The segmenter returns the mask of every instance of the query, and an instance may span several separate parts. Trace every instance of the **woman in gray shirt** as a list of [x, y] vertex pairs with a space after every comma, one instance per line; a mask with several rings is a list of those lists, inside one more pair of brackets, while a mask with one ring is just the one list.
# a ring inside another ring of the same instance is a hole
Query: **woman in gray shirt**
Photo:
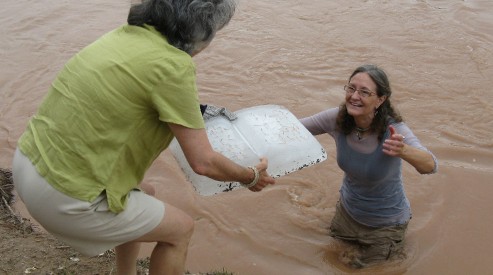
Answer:
[[337, 163], [344, 172], [343, 182], [340, 191], [340, 199], [336, 207], [336, 213], [330, 226], [330, 235], [338, 239], [357, 243], [356, 253], [345, 253], [343, 258], [345, 262], [354, 267], [363, 267], [371, 263], [389, 259], [392, 254], [402, 248], [405, 232], [411, 216], [411, 209], [403, 187], [402, 174], [402, 160], [408, 162], [421, 174], [435, 173], [437, 169], [437, 161], [434, 155], [422, 145], [391, 104], [390, 99], [392, 93], [388, 79], [384, 71], [375, 65], [364, 65], [356, 69], [351, 75], [348, 82], [344, 87], [346, 93], [345, 102], [338, 107], [329, 109], [309, 117], [301, 119], [302, 123], [314, 136], [327, 133], [335, 139], [337, 150]]

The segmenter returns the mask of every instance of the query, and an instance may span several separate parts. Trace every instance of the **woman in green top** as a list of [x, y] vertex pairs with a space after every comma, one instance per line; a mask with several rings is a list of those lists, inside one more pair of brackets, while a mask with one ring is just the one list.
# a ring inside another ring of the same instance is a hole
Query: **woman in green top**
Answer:
[[56, 78], [38, 110], [29, 122], [26, 130], [19, 140], [13, 164], [14, 181], [17, 191], [33, 218], [54, 235], [86, 255], [95, 255], [115, 247], [118, 273], [132, 274], [136, 272], [135, 261], [138, 255], [140, 242], [158, 242], [151, 255], [150, 274], [183, 274], [188, 245], [193, 229], [193, 219], [182, 210], [158, 200], [137, 189], [150, 165], [169, 144], [172, 138], [176, 137], [191, 166], [196, 173], [218, 180], [240, 182], [252, 191], [259, 191], [275, 180], [266, 173], [267, 159], [262, 159], [255, 167], [242, 167], [213, 150], [208, 140], [198, 100], [194, 65], [192, 57], [208, 46], [217, 31], [224, 27], [234, 14], [235, 0], [145, 0], [129, 9], [128, 23], [106, 34], [82, 50], [69, 60]]

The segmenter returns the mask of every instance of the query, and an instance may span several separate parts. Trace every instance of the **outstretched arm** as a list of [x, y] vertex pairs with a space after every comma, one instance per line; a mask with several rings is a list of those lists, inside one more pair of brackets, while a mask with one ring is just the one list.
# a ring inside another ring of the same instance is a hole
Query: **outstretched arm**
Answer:
[[[241, 166], [230, 160], [218, 152], [214, 151], [208, 139], [205, 129], [192, 129], [176, 124], [168, 123], [169, 126], [177, 139], [188, 162], [195, 173], [220, 181], [235, 181], [246, 185], [250, 183], [254, 180], [255, 174], [253, 170], [249, 168]], [[259, 179], [257, 184], [249, 189], [252, 191], [260, 191], [269, 184], [274, 184], [275, 180], [266, 172], [268, 166], [267, 159], [262, 158], [259, 163], [255, 166], [259, 173]]]
[[405, 137], [401, 134], [397, 133], [393, 125], [389, 126], [390, 133], [390, 137], [384, 141], [383, 148], [383, 152], [388, 155], [401, 158], [413, 166], [419, 173], [423, 174], [427, 174], [432, 173], [435, 169], [436, 164], [435, 160], [433, 156], [430, 152], [416, 148], [405, 143], [404, 141]]

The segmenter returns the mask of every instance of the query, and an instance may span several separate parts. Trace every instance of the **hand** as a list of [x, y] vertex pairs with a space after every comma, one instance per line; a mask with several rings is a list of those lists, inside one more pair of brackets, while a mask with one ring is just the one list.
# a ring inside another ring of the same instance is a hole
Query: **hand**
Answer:
[[255, 166], [259, 172], [260, 176], [259, 180], [255, 186], [249, 188], [249, 191], [250, 190], [254, 192], [258, 192], [265, 188], [267, 185], [271, 184], [275, 184], [275, 180], [266, 171], [268, 167], [268, 162], [266, 158], [260, 158], [260, 163]]
[[201, 105], [201, 109], [203, 109], [204, 110], [203, 115], [204, 120], [207, 120], [221, 115], [228, 119], [230, 121], [236, 120], [237, 119], [237, 115], [235, 113], [228, 110], [224, 107], [220, 107], [208, 104], [209, 105]]
[[403, 153], [405, 153], [407, 146], [404, 142], [405, 137], [402, 135], [397, 133], [395, 129], [391, 124], [389, 127], [390, 133], [390, 137], [384, 141], [383, 146], [383, 152], [388, 155], [396, 157], [401, 157]]

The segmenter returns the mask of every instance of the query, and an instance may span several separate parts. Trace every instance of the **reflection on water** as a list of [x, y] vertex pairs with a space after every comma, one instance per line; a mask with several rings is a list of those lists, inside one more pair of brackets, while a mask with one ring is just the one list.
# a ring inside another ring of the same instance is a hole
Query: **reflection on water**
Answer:
[[[329, 155], [325, 162], [279, 178], [276, 185], [256, 194], [242, 190], [209, 197], [198, 196], [186, 180], [169, 152], [163, 153], [144, 180], [156, 186], [158, 197], [183, 209], [196, 218], [196, 229], [190, 247], [187, 269], [193, 272], [224, 269], [240, 274], [342, 274], [347, 273], [374, 274], [485, 274], [490, 272], [486, 265], [493, 242], [489, 230], [493, 223], [490, 211], [491, 178], [493, 174], [493, 119], [493, 94], [487, 90], [492, 86], [493, 1], [336, 1], [314, 0], [304, 6], [295, 0], [276, 1], [241, 1], [237, 16], [196, 59], [201, 102], [227, 107], [232, 110], [266, 104], [283, 105], [300, 118], [339, 104], [343, 98], [342, 87], [354, 68], [364, 63], [375, 63], [386, 69], [393, 84], [394, 102], [421, 141], [436, 154], [440, 162], [439, 174], [421, 176], [410, 166], [403, 166], [406, 189], [414, 214], [407, 233], [406, 258], [360, 271], [346, 268], [338, 261], [344, 245], [327, 236], [327, 228], [333, 215], [342, 175], [335, 162], [333, 141], [328, 137], [318, 137]], [[105, 1], [63, 2], [6, 0], [0, 13], [1, 34], [0, 113], [0, 166], [9, 167], [17, 140], [59, 69], [70, 56], [105, 32], [125, 22], [129, 1]], [[142, 256], [147, 256], [151, 248], [147, 246]]]

